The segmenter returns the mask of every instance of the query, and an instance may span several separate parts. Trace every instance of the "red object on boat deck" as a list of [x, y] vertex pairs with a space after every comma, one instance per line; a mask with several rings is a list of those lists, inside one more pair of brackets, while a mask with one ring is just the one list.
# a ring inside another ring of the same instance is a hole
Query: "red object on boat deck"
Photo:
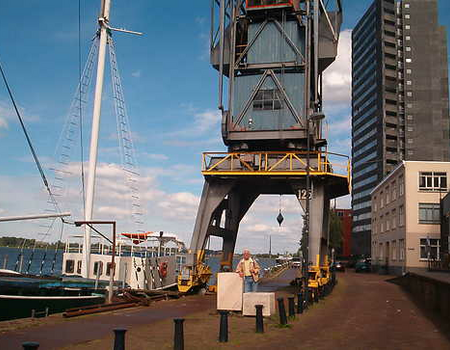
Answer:
[[139, 233], [122, 233], [122, 236], [132, 239], [134, 244], [138, 244], [146, 240], [147, 240], [148, 236], [155, 232], [149, 231], [149, 232]]
[[293, 0], [246, 0], [246, 8], [249, 9], [256, 9], [271, 8], [280, 7], [293, 6]]

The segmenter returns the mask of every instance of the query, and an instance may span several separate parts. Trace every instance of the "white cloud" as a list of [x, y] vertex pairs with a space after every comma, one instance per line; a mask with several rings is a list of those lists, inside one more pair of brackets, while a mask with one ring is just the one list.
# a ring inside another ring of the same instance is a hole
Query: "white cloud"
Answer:
[[131, 73], [132, 77], [139, 78], [140, 78], [142, 73], [141, 70], [136, 70], [138, 71], [135, 71]]
[[217, 131], [213, 129], [215, 129], [221, 120], [220, 111], [210, 110], [210, 109], [200, 112], [194, 112], [191, 107], [187, 107], [190, 109], [187, 111], [193, 113], [193, 126], [172, 132], [166, 134], [166, 136], [173, 137], [179, 137], [181, 136], [193, 138], [194, 137], [205, 134], [206, 132]]
[[206, 22], [206, 18], [204, 17], [199, 16], [195, 18], [195, 22], [200, 25], [202, 25]]
[[8, 128], [8, 124], [5, 118], [0, 117], [0, 129], [2, 128], [6, 129]]
[[[191, 105], [183, 105], [186, 109], [191, 118], [186, 118], [186, 120], [190, 126], [164, 134], [164, 139], [163, 144], [178, 147], [203, 146], [222, 144], [220, 137], [220, 128], [221, 116], [219, 111], [208, 109], [200, 111]], [[210, 136], [214, 134], [214, 138]]]
[[[0, 128], [2, 123], [7, 125], [7, 121], [17, 121], [17, 115], [10, 102], [2, 101], [0, 99]], [[36, 122], [40, 121], [40, 117], [34, 114], [29, 113], [27, 109], [21, 106], [18, 106], [19, 113], [25, 122]]]
[[345, 30], [340, 33], [340, 37], [338, 47], [338, 55], [335, 62], [330, 67], [326, 69], [323, 75], [324, 83], [324, 105], [329, 108], [341, 108], [350, 106], [351, 96], [351, 84], [352, 80], [351, 73], [351, 30]]
[[143, 154], [142, 152], [142, 156], [148, 158], [152, 160], [160, 160], [164, 161], [169, 159], [169, 157], [163, 154], [152, 154], [144, 152]]
[[351, 133], [351, 118], [350, 116], [346, 116], [342, 118], [334, 121], [330, 123], [329, 128], [329, 133], [333, 136], [344, 133], [348, 135]]
[[[146, 143], [148, 139], [146, 137], [139, 133], [134, 131], [131, 132], [132, 141], [135, 143]], [[117, 132], [115, 133], [111, 133], [108, 137], [109, 140], [116, 140], [118, 139], [118, 135]], [[117, 151], [117, 148], [116, 149]]]

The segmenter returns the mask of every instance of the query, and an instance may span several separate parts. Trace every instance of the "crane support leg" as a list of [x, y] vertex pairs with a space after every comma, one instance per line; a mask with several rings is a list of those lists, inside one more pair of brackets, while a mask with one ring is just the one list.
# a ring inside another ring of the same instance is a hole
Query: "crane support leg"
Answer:
[[190, 247], [191, 257], [187, 262], [185, 272], [181, 276], [179, 280], [179, 290], [183, 292], [205, 284], [211, 274], [211, 270], [203, 263], [206, 244], [210, 236], [217, 236], [223, 239], [222, 248], [221, 271], [230, 271], [232, 268], [233, 256], [240, 222], [260, 193], [245, 189], [246, 186], [234, 180], [208, 179], [204, 185], [193, 234]]

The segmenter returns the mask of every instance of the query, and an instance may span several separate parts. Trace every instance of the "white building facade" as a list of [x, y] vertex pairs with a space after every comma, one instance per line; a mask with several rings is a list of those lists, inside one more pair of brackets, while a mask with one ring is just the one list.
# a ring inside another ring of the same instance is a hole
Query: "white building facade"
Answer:
[[372, 231], [371, 248], [372, 264], [375, 269], [387, 269], [389, 273], [398, 275], [419, 269], [426, 269], [431, 262], [440, 259], [440, 201], [449, 191], [448, 180], [450, 173], [450, 162], [403, 161], [400, 165], [389, 174], [371, 193], [372, 211]]

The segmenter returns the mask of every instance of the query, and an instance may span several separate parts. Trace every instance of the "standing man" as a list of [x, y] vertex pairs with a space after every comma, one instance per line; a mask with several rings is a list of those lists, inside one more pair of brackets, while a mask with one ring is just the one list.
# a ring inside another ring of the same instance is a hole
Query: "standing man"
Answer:
[[250, 251], [246, 248], [243, 252], [243, 259], [241, 259], [237, 266], [236, 272], [239, 273], [239, 276], [244, 279], [244, 293], [249, 292], [257, 292], [257, 283], [259, 279], [260, 266], [251, 256]]

